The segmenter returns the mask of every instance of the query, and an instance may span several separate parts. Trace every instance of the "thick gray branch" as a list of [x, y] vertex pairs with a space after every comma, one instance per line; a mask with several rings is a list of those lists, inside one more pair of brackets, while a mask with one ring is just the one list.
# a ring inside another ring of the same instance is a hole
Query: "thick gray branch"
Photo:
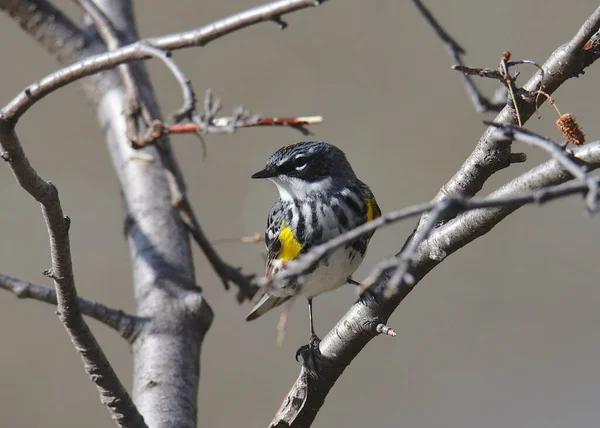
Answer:
[[0, 120], [0, 145], [4, 151], [3, 158], [10, 166], [19, 184], [41, 204], [43, 216], [46, 222], [50, 240], [51, 268], [44, 272], [54, 280], [57, 302], [57, 310], [59, 317], [81, 357], [86, 371], [99, 390], [102, 402], [106, 405], [115, 421], [122, 427], [143, 428], [147, 426], [107, 359], [103, 351], [84, 320], [79, 308], [73, 273], [69, 237], [70, 218], [64, 216], [56, 187], [40, 178], [27, 159], [21, 145], [13, 128]]
[[[191, 249], [187, 230], [173, 204], [173, 190], [185, 194], [185, 187], [167, 139], [163, 137], [157, 145], [138, 150], [131, 149], [126, 133], [126, 123], [122, 113], [127, 103], [127, 97], [123, 87], [115, 85], [108, 90], [97, 93], [91, 91], [87, 94], [92, 100], [97, 99], [98, 118], [105, 133], [107, 145], [121, 186], [126, 212], [126, 233], [131, 255], [134, 278], [134, 288], [138, 315], [151, 318], [151, 322], [142, 332], [133, 344], [134, 379], [133, 392], [134, 400], [148, 424], [154, 428], [167, 427], [195, 428], [197, 419], [197, 396], [200, 368], [200, 352], [203, 339], [212, 321], [213, 314], [196, 283]], [[107, 1], [96, 2], [121, 33], [127, 33], [133, 38], [137, 37], [130, 1]], [[148, 108], [151, 116], [160, 120], [161, 113], [143, 64], [132, 64], [141, 102]]]
[[[94, 319], [112, 328], [117, 331], [128, 341], [132, 341], [143, 326], [144, 320], [121, 310], [107, 306], [101, 303], [78, 296], [77, 299], [78, 306], [81, 313]], [[52, 288], [37, 284], [4, 274], [0, 273], [0, 288], [11, 292], [21, 299], [31, 299], [48, 303], [52, 305], [57, 305], [57, 296], [56, 291]]]

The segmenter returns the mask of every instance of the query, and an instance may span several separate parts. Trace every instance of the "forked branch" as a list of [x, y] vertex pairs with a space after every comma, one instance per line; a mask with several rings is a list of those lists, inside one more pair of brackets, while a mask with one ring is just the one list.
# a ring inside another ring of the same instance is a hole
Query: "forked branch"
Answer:
[[[552, 150], [553, 159], [513, 180], [485, 199], [471, 199], [493, 173], [508, 166], [515, 158], [511, 152], [511, 139], [516, 133], [498, 139], [497, 124], [516, 124], [516, 111], [507, 105], [483, 135], [475, 149], [456, 174], [440, 191], [433, 201], [382, 217], [350, 232], [358, 235], [387, 222], [423, 212], [418, 227], [404, 247], [405, 251], [378, 266], [371, 278], [374, 282], [369, 293], [364, 293], [361, 297], [320, 343], [319, 370], [308, 372], [303, 365], [297, 380], [283, 401], [271, 424], [277, 427], [289, 426], [298, 427], [310, 426], [331, 388], [347, 366], [369, 341], [379, 333], [377, 325], [386, 324], [389, 316], [422, 278], [449, 255], [488, 232], [503, 219], [525, 203], [539, 203], [549, 199], [575, 193], [588, 195], [587, 205], [595, 207], [597, 202], [598, 179], [589, 177], [586, 173], [600, 166], [600, 141], [573, 149], [572, 156], [588, 169], [570, 171], [571, 164], [567, 157]], [[539, 106], [533, 93], [541, 86], [550, 94], [571, 77], [577, 76], [599, 56], [590, 54], [584, 47], [600, 27], [600, 6], [587, 20], [571, 41], [555, 50], [543, 66], [543, 70], [530, 79], [519, 94], [520, 117], [524, 123]], [[299, 260], [297, 270], [292, 263], [283, 275], [300, 276], [307, 265], [317, 262], [318, 256], [309, 254]], [[573, 179], [572, 171], [580, 179], [576, 182], [565, 186], [547, 188]], [[327, 254], [328, 248], [320, 246], [313, 251]], [[337, 240], [336, 245], [347, 238], [339, 236]]]
[[9, 165], [18, 183], [34, 198], [40, 203], [50, 239], [51, 257], [51, 268], [44, 273], [54, 280], [56, 294], [58, 315], [81, 357], [86, 371], [96, 386], [100, 394], [102, 403], [108, 408], [113, 418], [121, 427], [145, 428], [146, 424], [126, 390], [121, 383], [97, 341], [85, 321], [79, 308], [77, 292], [75, 286], [72, 265], [69, 236], [70, 219], [63, 214], [57, 188], [51, 183], [43, 180], [29, 163], [14, 129], [0, 120], [0, 146], [4, 151], [1, 156]]
[[[122, 310], [110, 307], [99, 302], [94, 301], [78, 296], [77, 299], [79, 309], [81, 313], [94, 319], [112, 328], [118, 332], [129, 342], [133, 341], [144, 324], [145, 320], [134, 315], [128, 314]], [[0, 272], [0, 288], [11, 292], [21, 299], [31, 299], [47, 303], [53, 305], [57, 305], [57, 295], [55, 289], [4, 274]]]
[[[429, 234], [418, 239], [419, 244], [411, 255], [405, 252], [403, 260], [398, 255], [376, 266], [370, 276], [375, 279], [369, 293], [364, 293], [320, 343], [319, 371], [307, 371], [303, 365], [298, 378], [284, 399], [270, 426], [275, 427], [310, 427], [331, 388], [345, 369], [368, 342], [381, 332], [378, 326], [386, 323], [390, 315], [423, 277], [452, 253], [487, 233], [504, 218], [525, 204], [537, 204], [574, 194], [589, 195], [590, 189], [589, 182], [577, 181], [559, 186], [558, 185], [574, 178], [557, 159], [553, 159], [516, 178], [486, 198], [467, 199], [461, 196], [451, 196], [436, 202], [418, 205], [393, 213], [379, 223], [380, 226], [392, 219], [406, 218], [422, 212], [431, 212], [430, 221], [435, 222], [437, 216], [451, 209], [460, 214], [442, 226], [431, 230]], [[591, 171], [600, 167], [600, 141], [573, 149], [573, 155]], [[365, 228], [373, 221], [349, 232], [347, 238], [351, 233], [366, 232]], [[395, 272], [398, 284], [390, 284]], [[592, 179], [597, 189], [599, 180], [596, 176]], [[324, 248], [316, 247], [316, 251], [322, 252]], [[400, 259], [404, 264], [398, 265]]]
[[119, 65], [137, 60], [146, 60], [152, 57], [143, 49], [139, 49], [139, 45], [145, 44], [164, 51], [168, 51], [197, 46], [203, 46], [211, 41], [236, 31], [261, 22], [274, 21], [280, 23], [282, 16], [303, 9], [320, 5], [327, 0], [277, 0], [262, 6], [256, 7], [194, 30], [170, 35], [142, 40], [120, 48], [113, 51], [91, 56], [53, 73], [26, 88], [6, 106], [0, 111], [0, 119], [14, 123], [33, 105], [42, 98], [60, 88], [83, 78], [115, 67]]

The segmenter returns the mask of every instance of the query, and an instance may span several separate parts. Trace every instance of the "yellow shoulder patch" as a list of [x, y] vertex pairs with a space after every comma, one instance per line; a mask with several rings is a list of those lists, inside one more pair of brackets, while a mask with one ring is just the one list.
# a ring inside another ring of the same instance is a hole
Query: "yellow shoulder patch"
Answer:
[[366, 218], [367, 216], [367, 221], [372, 221], [375, 217], [380, 215], [379, 212], [375, 213], [375, 208], [376, 204], [374, 199], [372, 198], [367, 198], [366, 201], [367, 211]]
[[302, 246], [295, 236], [293, 230], [288, 225], [283, 225], [283, 226], [279, 235], [279, 239], [281, 243], [281, 248], [278, 255], [278, 259], [284, 261], [294, 259], [299, 256]]

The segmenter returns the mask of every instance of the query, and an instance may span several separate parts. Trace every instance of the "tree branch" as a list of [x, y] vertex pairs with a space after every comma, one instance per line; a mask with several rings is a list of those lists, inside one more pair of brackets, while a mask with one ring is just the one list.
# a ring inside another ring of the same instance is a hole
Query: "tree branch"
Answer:
[[77, 59], [80, 51], [91, 42], [84, 32], [64, 14], [50, 2], [45, 0], [0, 0], [0, 9], [18, 22], [22, 29], [34, 37], [37, 41], [62, 62], [66, 61], [71, 62]]
[[234, 15], [195, 30], [139, 41], [113, 51], [91, 56], [69, 66], [50, 74], [34, 84], [28, 86], [0, 112], [0, 117], [16, 122], [30, 107], [45, 96], [66, 85], [93, 74], [113, 68], [118, 65], [138, 60], [145, 60], [151, 58], [142, 46], [146, 44], [165, 51], [173, 50], [196, 46], [202, 46], [215, 39], [260, 22], [271, 21], [282, 16], [302, 9], [319, 5], [325, 1], [305, 0], [278, 0]]
[[[554, 158], [516, 178], [486, 198], [471, 199], [458, 195], [449, 196], [443, 201], [453, 200], [458, 211], [469, 209], [444, 225], [433, 230], [417, 249], [411, 265], [409, 282], [404, 278], [390, 298], [386, 298], [387, 285], [391, 275], [391, 270], [383, 271], [369, 293], [364, 293], [320, 343], [319, 370], [313, 374], [303, 367], [298, 378], [284, 399], [270, 426], [275, 427], [307, 427], [311, 424], [322, 405], [327, 394], [344, 370], [368, 342], [379, 333], [378, 326], [386, 323], [390, 315], [423, 277], [448, 256], [470, 242], [486, 234], [504, 218], [526, 203], [538, 203], [576, 193], [587, 193], [589, 189], [587, 183], [576, 182], [561, 186], [547, 188], [570, 180], [574, 177]], [[591, 170], [600, 167], [600, 141], [573, 149], [573, 155]], [[406, 208], [394, 216], [399, 219], [434, 209], [441, 202], [433, 202]], [[385, 219], [380, 225], [386, 224]]]
[[175, 181], [175, 177], [171, 174], [167, 174], [171, 189], [173, 206], [177, 209], [181, 219], [188, 229], [194, 240], [203, 251], [207, 259], [223, 283], [225, 289], [228, 290], [230, 281], [238, 286], [237, 302], [241, 303], [252, 298], [258, 290], [258, 286], [252, 282], [254, 275], [244, 275], [240, 269], [237, 269], [225, 262], [219, 255], [214, 247], [207, 238], [185, 194], [181, 193]]
[[[97, 102], [96, 106], [100, 123], [104, 130], [109, 152], [119, 179], [127, 214], [126, 230], [134, 276], [134, 288], [138, 313], [151, 318], [151, 325], [144, 329], [132, 346], [134, 367], [133, 382], [133, 395], [140, 410], [151, 427], [175, 426], [179, 428], [196, 428], [198, 414], [197, 399], [200, 368], [200, 352], [204, 337], [212, 322], [213, 313], [196, 284], [189, 238], [186, 228], [173, 204], [173, 196], [186, 194], [184, 182], [166, 137], [162, 137], [153, 145], [137, 150], [130, 147], [126, 133], [126, 125], [122, 112], [128, 100], [121, 86], [115, 85], [96, 95], [92, 90], [86, 94]], [[103, 0], [96, 2], [121, 33], [128, 33], [133, 40], [137, 37], [131, 2]], [[151, 117], [161, 120], [160, 110], [143, 64], [132, 64], [142, 103], [147, 107]]]
[[112, 417], [122, 427], [145, 428], [146, 426], [142, 417], [108, 361], [104, 353], [83, 318], [79, 308], [72, 267], [69, 237], [70, 218], [64, 216], [56, 188], [52, 183], [44, 181], [31, 166], [12, 127], [0, 120], [0, 145], [4, 151], [2, 158], [7, 161], [19, 184], [40, 203], [49, 234], [52, 266], [45, 273], [54, 280], [57, 302], [57, 310], [59, 317], [82, 359], [86, 371], [99, 390], [102, 403], [107, 407]]
[[[442, 26], [424, 4], [421, 0], [413, 0], [413, 2], [425, 19], [433, 28], [436, 34], [446, 46], [450, 55], [459, 67], [465, 65], [462, 59], [466, 52]], [[506, 97], [502, 100], [497, 100], [491, 101], [486, 98], [477, 87], [474, 80], [467, 74], [462, 74], [463, 80], [467, 94], [471, 100], [477, 112], [481, 113], [489, 111], [499, 111], [506, 105]]]
[[[0, 111], [0, 119], [15, 125], [21, 115], [37, 101], [47, 94], [81, 78], [137, 59], [147, 59], [154, 56], [167, 61], [169, 66], [173, 71], [173, 65], [160, 49], [167, 50], [195, 46], [201, 46], [221, 36], [257, 23], [267, 21], [301, 9], [318, 5], [323, 2], [301, 0], [279, 0], [232, 16], [199, 29], [186, 32], [138, 42], [111, 52], [92, 56], [52, 74], [27, 88], [8, 105]], [[315, 120], [302, 121], [278, 120], [248, 117], [244, 109], [235, 112], [233, 117], [214, 118], [210, 115], [219, 110], [218, 103], [211, 103], [215, 109], [206, 109], [204, 115], [211, 119], [208, 125], [201, 119], [194, 124], [200, 132], [229, 132], [239, 126], [291, 126], [304, 133], [308, 133], [304, 125]], [[220, 259], [208, 241], [202, 238], [202, 232], [199, 227], [189, 204], [186, 212], [180, 211], [194, 237], [217, 272], [225, 282], [230, 280], [240, 286], [238, 300], [246, 298], [256, 287], [249, 282], [250, 276], [246, 276]], [[109, 48], [118, 48], [119, 41], [110, 19], [99, 7], [89, 0], [77, 0], [90, 15]], [[175, 66], [179, 72], [175, 74], [183, 88], [185, 103], [178, 115], [190, 111], [190, 105], [196, 103], [188, 78]], [[133, 113], [138, 108], [146, 112], [145, 119], [149, 126], [154, 116], [147, 112], [144, 103], [133, 102], [128, 110], [127, 130], [138, 126], [137, 116]], [[166, 133], [159, 121], [158, 129], [154, 122], [147, 134], [138, 140], [143, 144], [154, 141]], [[122, 78], [127, 89], [129, 99], [138, 99], [139, 95], [136, 85], [131, 82], [133, 78], [130, 71], [122, 71]], [[178, 189], [173, 189], [177, 192], [185, 194], [180, 174], [176, 173]], [[131, 36], [135, 31], [119, 29]], [[124, 6], [127, 16], [133, 16], [130, 10]], [[131, 141], [132, 133], [128, 132]], [[206, 97], [212, 99], [212, 95]]]
[[[499, 222], [523, 204], [512, 201], [506, 206], [473, 210], [452, 219], [460, 210], [452, 210], [446, 205], [449, 200], [465, 203], [482, 188], [486, 180], [495, 172], [508, 166], [512, 158], [510, 142], [497, 140], [494, 136], [496, 127], [489, 127], [481, 138], [476, 148], [452, 179], [444, 185], [430, 206], [411, 207], [416, 211], [423, 209], [423, 214], [417, 227], [403, 248], [415, 249], [414, 256], [410, 258], [410, 276], [403, 272], [394, 276], [399, 285], [390, 291], [388, 284], [392, 276], [391, 269], [381, 267], [375, 285], [358, 300], [321, 342], [317, 369], [302, 367], [299, 377], [283, 401], [271, 424], [272, 427], [292, 426], [297, 427], [310, 426], [331, 388], [348, 365], [366, 344], [379, 332], [377, 326], [386, 323], [390, 315], [421, 279], [451, 253], [488, 232]], [[600, 7], [598, 7], [570, 42], [558, 48], [544, 64], [543, 69], [527, 82], [518, 100], [521, 121], [527, 120], [538, 107], [536, 97], [529, 95], [543, 85], [545, 92], [551, 93], [569, 78], [578, 75], [597, 58], [591, 58], [582, 48], [600, 27]], [[489, 197], [513, 196], [527, 189], [539, 189], [569, 180], [573, 177], [555, 158], [512, 181]], [[587, 163], [588, 170], [600, 167], [600, 142], [574, 149], [574, 156]], [[509, 105], [495, 118], [495, 123], [514, 124], [517, 120], [515, 110]], [[299, 275], [291, 262], [280, 275]], [[537, 193], [529, 195], [532, 201], [539, 201], [549, 196]], [[591, 190], [588, 183], [576, 183], [580, 192]], [[398, 259], [387, 260], [388, 265], [397, 265]], [[442, 225], [431, 230], [439, 220]], [[556, 194], [564, 194], [560, 188]], [[436, 206], [440, 207], [428, 215]]]
[[[600, 6], [590, 16], [582, 26], [572, 40], [556, 49], [542, 66], [543, 72], [537, 72], [523, 87], [525, 94], [530, 94], [541, 86], [547, 94], [551, 94], [566, 81], [581, 74], [597, 57], [591, 58], [588, 52], [581, 49], [600, 27]], [[439, 202], [444, 196], [457, 194], [469, 197], [475, 195], [483, 186], [486, 180], [496, 172], [509, 166], [511, 161], [511, 145], [493, 138], [495, 127], [489, 127], [483, 134], [474, 150], [455, 174], [440, 190], [434, 200]], [[526, 122], [545, 100], [532, 95], [518, 97], [520, 115], [522, 123]], [[508, 105], [494, 118], [494, 123], [511, 124], [517, 124], [516, 111]], [[427, 213], [420, 218], [417, 230], [425, 225]]]
[[590, 212], [595, 212], [597, 209], [597, 201], [598, 189], [596, 180], [592, 178], [588, 177], [586, 168], [580, 165], [573, 160], [565, 149], [551, 140], [524, 129], [510, 125], [506, 125], [491, 123], [487, 123], [498, 128], [500, 136], [499, 138], [503, 140], [507, 138], [513, 140], [520, 141], [533, 146], [541, 148], [547, 152], [555, 159], [574, 177], [587, 185], [589, 189], [587, 201], [587, 207]]
[[[323, 122], [323, 116], [300, 116], [298, 117], [267, 117], [261, 118], [255, 123], [247, 122], [242, 126], [249, 127], [260, 127], [267, 126], [288, 127], [296, 129], [304, 135], [310, 135], [310, 131], [305, 127], [309, 125], [319, 124]], [[166, 132], [173, 134], [197, 133], [202, 131], [202, 127], [194, 123], [178, 123], [167, 126]], [[227, 128], [230, 124], [231, 118], [220, 117], [213, 120], [213, 126], [219, 128]]]
[[[544, 189], [543, 193], [538, 191], [527, 194], [515, 194], [501, 200], [490, 200], [491, 196], [483, 198], [467, 198], [460, 195], [451, 195], [442, 199], [443, 203], [439, 201], [434, 201], [417, 204], [395, 211], [385, 213], [379, 217], [346, 232], [326, 242], [315, 247], [297, 259], [291, 260], [286, 264], [286, 269], [269, 278], [264, 277], [259, 280], [262, 286], [268, 282], [277, 282], [282, 284], [292, 282], [302, 282], [305, 275], [312, 271], [319, 262], [334, 250], [348, 243], [365, 234], [372, 233], [378, 229], [421, 214], [432, 212], [437, 219], [449, 210], [455, 216], [460, 213], [471, 210], [483, 208], [494, 208], [500, 206], [507, 206], [538, 202], [553, 199], [553, 193]], [[577, 162], [563, 155], [557, 154], [554, 158], [560, 167], [569, 174], [569, 179], [576, 178], [580, 181], [581, 187], [575, 187], [573, 193], [582, 192], [585, 188], [592, 199], [597, 199], [598, 194], [597, 183], [597, 178], [588, 177], [586, 170], [599, 167], [594, 164], [596, 153], [600, 153], [600, 141], [596, 141], [576, 149], [573, 155]], [[366, 280], [359, 284], [366, 288], [379, 280], [383, 271], [396, 263], [398, 257], [394, 256], [388, 261], [384, 261], [381, 266], [374, 268]], [[404, 254], [404, 259], [412, 259], [420, 244], [427, 239], [437, 220], [433, 220], [424, 230], [430, 231], [412, 241], [419, 241], [418, 245], [411, 243], [404, 248], [398, 255]], [[514, 138], [521, 134], [526, 134], [533, 138], [543, 138], [531, 132], [517, 128], [513, 128]], [[591, 157], [591, 159], [580, 159], [581, 155]], [[560, 197], [571, 193], [564, 194], [559, 191]], [[544, 187], [542, 183], [534, 187]], [[553, 144], [551, 140], [546, 140]]]
[[[150, 124], [152, 120], [146, 106], [142, 103], [135, 80], [132, 69], [129, 64], [122, 64], [118, 66], [119, 73], [128, 96], [128, 104], [125, 113], [127, 128], [127, 134], [130, 140], [133, 144], [137, 144], [140, 139], [138, 135], [138, 120], [140, 115], [145, 118], [146, 124]], [[107, 47], [108, 51], [113, 51], [121, 48], [121, 41], [113, 24], [106, 14], [95, 4], [93, 0], [74, 0], [90, 18]]]
[[[133, 342], [146, 320], [118, 309], [110, 307], [101, 303], [78, 296], [77, 301], [78, 306], [81, 313], [94, 319], [112, 328], [118, 332], [129, 342]], [[57, 295], [54, 289], [4, 274], [0, 272], [0, 288], [11, 292], [16, 295], [19, 299], [31, 299], [51, 304], [52, 305], [57, 305]]]

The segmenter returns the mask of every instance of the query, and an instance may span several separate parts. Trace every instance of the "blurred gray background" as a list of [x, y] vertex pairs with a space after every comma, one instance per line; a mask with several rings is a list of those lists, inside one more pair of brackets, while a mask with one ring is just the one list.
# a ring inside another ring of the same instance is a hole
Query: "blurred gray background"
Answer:
[[[389, 322], [398, 332], [397, 338], [377, 337], [348, 368], [328, 398], [314, 426], [507, 427], [541, 427], [590, 426], [600, 418], [600, 352], [599, 313], [598, 219], [585, 216], [581, 199], [575, 198], [543, 206], [524, 208], [434, 270], [401, 305]], [[469, 154], [483, 130], [483, 115], [476, 115], [443, 46], [409, 1], [336, 1], [286, 17], [291, 27], [280, 32], [275, 24], [261, 24], [198, 48], [175, 52], [175, 57], [201, 95], [209, 86], [223, 99], [226, 113], [238, 103], [266, 115], [324, 115], [325, 124], [313, 127], [314, 138], [331, 142], [344, 149], [360, 177], [371, 186], [385, 212], [430, 199]], [[30, 159], [41, 175], [58, 185], [66, 213], [72, 218], [71, 235], [77, 285], [81, 295], [129, 310], [134, 308], [128, 252], [122, 233], [123, 221], [119, 190], [93, 111], [74, 84], [40, 101], [20, 122], [17, 129]], [[295, 305], [282, 350], [275, 347], [277, 310], [253, 323], [243, 321], [251, 305], [237, 306], [233, 292], [226, 293], [200, 252], [196, 251], [197, 280], [217, 316], [203, 346], [198, 425], [209, 427], [266, 427], [299, 371], [293, 352], [307, 340], [306, 304]], [[0, 426], [113, 426], [51, 306], [0, 292]], [[276, 148], [304, 138], [291, 129], [245, 129], [231, 136], [207, 137], [208, 155], [204, 162], [197, 138], [178, 135], [171, 140], [186, 176], [192, 202], [211, 241], [263, 232], [266, 216], [277, 194], [273, 185], [248, 179]], [[425, 3], [468, 51], [467, 64], [493, 68], [505, 49], [515, 57], [543, 62], [557, 46], [569, 40], [598, 4], [593, 1], [429, 1]], [[38, 205], [16, 185], [7, 166], [0, 165], [0, 271], [51, 286], [41, 272], [49, 266], [48, 240]], [[57, 68], [55, 61], [11, 20], [0, 15], [1, 103], [6, 103], [25, 86]], [[174, 2], [138, 1], [138, 21], [142, 36], [154, 36], [194, 28], [257, 4], [257, 0]], [[597, 96], [600, 66], [596, 65], [555, 93], [560, 110], [575, 113], [591, 141], [600, 137]], [[322, 337], [355, 301], [356, 293], [350, 286], [321, 297], [315, 301], [316, 330]], [[377, 232], [356, 279], [364, 276], [376, 261], [398, 250], [415, 223], [410, 221]], [[131, 385], [131, 360], [127, 345], [111, 330], [93, 321], [89, 322], [124, 383]], [[217, 246], [223, 257], [250, 272], [263, 273], [262, 245], [223, 243]], [[149, 66], [165, 114], [180, 106], [180, 89], [161, 63], [151, 62]], [[528, 152], [529, 162], [499, 172], [485, 187], [486, 193], [545, 159], [545, 155], [517, 145], [516, 150]], [[557, 139], [554, 111], [546, 105], [527, 127]], [[59, 1], [75, 18], [78, 14], [69, 1]], [[523, 66], [521, 84], [536, 70]], [[483, 82], [488, 95], [497, 86]]]

